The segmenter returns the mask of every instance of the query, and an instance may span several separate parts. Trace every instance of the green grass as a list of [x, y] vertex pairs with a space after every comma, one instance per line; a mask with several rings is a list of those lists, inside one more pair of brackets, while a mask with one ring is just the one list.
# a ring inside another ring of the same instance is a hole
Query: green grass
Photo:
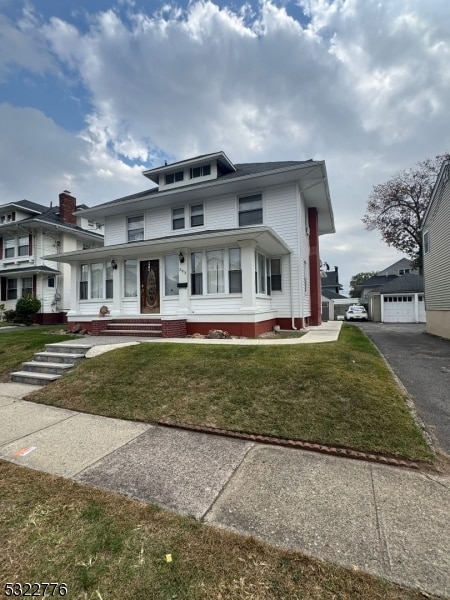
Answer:
[[[250, 538], [245, 538], [151, 506], [54, 476], [0, 461], [0, 537], [2, 544], [0, 555], [0, 578], [2, 589], [6, 582], [57, 582], [67, 584], [67, 598], [85, 600], [389, 600], [421, 600], [421, 592], [405, 589], [354, 569], [350, 570], [310, 558], [299, 553], [274, 548]], [[166, 561], [169, 553], [173, 562]]]
[[416, 460], [431, 460], [433, 455], [423, 438], [411, 415], [402, 392], [376, 349], [358, 327], [348, 325], [343, 327], [338, 342], [305, 345], [273, 346], [243, 346], [148, 343], [116, 350], [85, 361], [65, 377], [28, 397], [39, 402], [95, 414], [147, 422], [169, 419], [180, 423], [201, 425], [353, 448], [364, 451], [383, 453]]
[[50, 327], [23, 327], [13, 330], [0, 333], [0, 376], [6, 377], [12, 370], [16, 369], [25, 361], [31, 359], [34, 353], [43, 350], [46, 344], [58, 342], [73, 339], [73, 336], [55, 333], [61, 331], [61, 326], [52, 326]]

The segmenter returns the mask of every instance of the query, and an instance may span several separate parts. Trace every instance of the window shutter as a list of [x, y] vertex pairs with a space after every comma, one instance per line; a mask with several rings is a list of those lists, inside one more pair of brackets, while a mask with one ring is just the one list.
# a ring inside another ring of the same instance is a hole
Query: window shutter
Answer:
[[33, 237], [31, 233], [29, 235], [29, 256], [32, 256], [33, 252]]
[[6, 278], [2, 277], [1, 280], [1, 285], [0, 298], [2, 302], [5, 301], [6, 301]]
[[33, 276], [32, 288], [33, 292], [33, 296], [36, 296], [37, 285], [37, 276], [35, 273]]
[[3, 258], [3, 239], [4, 238], [0, 237], [0, 260], [4, 259]]

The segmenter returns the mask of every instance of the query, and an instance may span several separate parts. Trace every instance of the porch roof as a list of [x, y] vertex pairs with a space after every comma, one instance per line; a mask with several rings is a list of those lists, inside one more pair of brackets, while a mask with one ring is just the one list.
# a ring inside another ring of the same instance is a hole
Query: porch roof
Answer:
[[277, 256], [291, 253], [291, 249], [270, 227], [257, 227], [239, 228], [178, 234], [160, 238], [120, 244], [85, 250], [56, 254], [44, 257], [46, 259], [68, 263], [77, 263], [81, 261], [104, 260], [120, 257], [127, 258], [143, 255], [148, 256], [149, 253], [163, 253], [174, 252], [178, 253], [183, 250], [193, 251], [205, 248], [219, 248], [225, 245], [237, 244], [246, 240], [252, 240], [256, 242], [258, 247], [273, 256]]
[[51, 276], [60, 274], [61, 271], [42, 265], [38, 266], [21, 267], [8, 269], [9, 268], [3, 269], [0, 273], [0, 277], [8, 277], [11, 275], [43, 274]]

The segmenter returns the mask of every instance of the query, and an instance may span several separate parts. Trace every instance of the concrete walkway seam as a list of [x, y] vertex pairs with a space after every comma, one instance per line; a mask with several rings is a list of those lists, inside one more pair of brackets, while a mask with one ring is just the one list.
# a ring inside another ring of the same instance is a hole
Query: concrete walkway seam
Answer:
[[222, 436], [229, 437], [270, 445], [280, 446], [302, 450], [307, 450], [340, 457], [367, 461], [385, 465], [420, 470], [419, 464], [413, 461], [386, 456], [368, 453], [345, 448], [334, 447], [306, 441], [285, 439], [257, 434], [251, 434], [243, 432], [229, 431], [211, 427], [186, 424], [181, 424], [168, 420], [157, 420], [156, 424], [162, 426]]

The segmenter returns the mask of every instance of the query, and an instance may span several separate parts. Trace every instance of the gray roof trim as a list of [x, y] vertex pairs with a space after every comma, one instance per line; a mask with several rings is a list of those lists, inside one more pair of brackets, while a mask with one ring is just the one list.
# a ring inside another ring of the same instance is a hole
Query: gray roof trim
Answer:
[[179, 168], [204, 162], [206, 160], [216, 160], [226, 168], [231, 171], [236, 171], [236, 167], [229, 159], [223, 151], [201, 155], [169, 164], [143, 171], [143, 175], [158, 184], [159, 180], [159, 175], [165, 173], [170, 173]]
[[48, 210], [48, 207], [31, 202], [27, 200], [22, 200], [20, 201], [12, 202], [0, 205], [0, 211], [8, 210], [10, 206], [12, 208], [19, 209], [25, 212], [31, 212], [37, 214], [39, 214]]
[[230, 243], [237, 243], [237, 241], [250, 239], [261, 242], [262, 246], [271, 245], [275, 250], [272, 255], [283, 254], [290, 254], [293, 250], [269, 227], [260, 226], [253, 227], [206, 231], [195, 233], [179, 234], [153, 239], [107, 246], [81, 251], [75, 251], [45, 256], [44, 259], [71, 263], [86, 260], [93, 260], [97, 258], [128, 257], [139, 256], [144, 252], [148, 253], [153, 251], [161, 253], [171, 251], [176, 248], [179, 252], [182, 247], [194, 250], [199, 248], [217, 246]]

